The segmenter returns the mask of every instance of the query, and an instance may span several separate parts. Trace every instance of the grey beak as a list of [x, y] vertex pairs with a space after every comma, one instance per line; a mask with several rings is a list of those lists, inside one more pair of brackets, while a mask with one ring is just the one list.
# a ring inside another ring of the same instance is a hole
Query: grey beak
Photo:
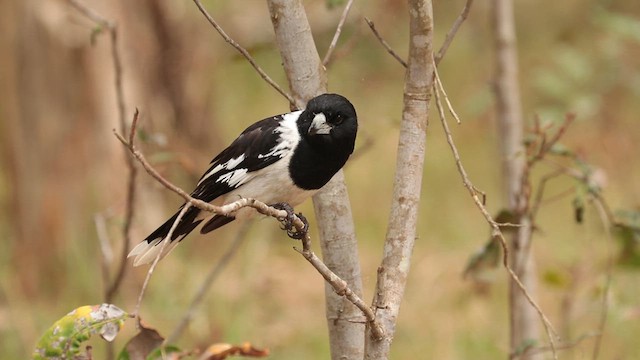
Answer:
[[326, 121], [326, 116], [322, 113], [317, 113], [314, 117], [308, 131], [308, 135], [313, 136], [318, 134], [322, 135], [326, 135], [330, 134], [331, 129], [331, 125]]

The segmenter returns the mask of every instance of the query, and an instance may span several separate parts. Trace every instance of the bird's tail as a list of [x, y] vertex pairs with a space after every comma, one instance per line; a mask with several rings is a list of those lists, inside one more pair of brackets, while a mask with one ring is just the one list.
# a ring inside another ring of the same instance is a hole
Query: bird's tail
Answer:
[[182, 206], [175, 214], [153, 232], [143, 241], [131, 250], [127, 257], [135, 257], [133, 266], [137, 266], [153, 262], [155, 258], [161, 250], [163, 241], [170, 241], [164, 248], [162, 256], [166, 256], [177, 244], [180, 241], [198, 226], [203, 219], [198, 217], [200, 210], [194, 207], [188, 209], [176, 227], [170, 239], [166, 239], [170, 230], [182, 209]]

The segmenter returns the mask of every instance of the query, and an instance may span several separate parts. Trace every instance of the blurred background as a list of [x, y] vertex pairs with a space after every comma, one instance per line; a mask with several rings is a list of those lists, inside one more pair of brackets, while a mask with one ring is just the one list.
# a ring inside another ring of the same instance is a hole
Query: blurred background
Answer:
[[[103, 256], [95, 222], [104, 223], [114, 261], [108, 265], [113, 278], [122, 244], [127, 172], [123, 148], [111, 131], [119, 126], [108, 33], [96, 33], [96, 26], [63, 0], [0, 1], [0, 223], [0, 359], [28, 358], [39, 335], [60, 317], [78, 306], [104, 301]], [[192, 2], [161, 0], [125, 1], [86, 0], [86, 4], [118, 24], [127, 121], [137, 106], [141, 112], [139, 144], [153, 165], [175, 183], [190, 191], [212, 157], [250, 123], [288, 110], [288, 103], [259, 77], [248, 63], [211, 28]], [[640, 211], [640, 3], [626, 0], [521, 1], [515, 3], [524, 116], [530, 122], [536, 115], [545, 123], [559, 123], [569, 111], [577, 116], [562, 142], [607, 177], [603, 195], [612, 208]], [[489, 238], [489, 228], [464, 189], [434, 110], [429, 124], [418, 239], [392, 352], [393, 359], [503, 359], [508, 351], [507, 274], [502, 268], [486, 273], [482, 285], [461, 277], [469, 257]], [[246, 341], [270, 349], [275, 359], [327, 359], [329, 354], [324, 315], [324, 281], [300, 255], [271, 219], [254, 223], [241, 248], [207, 294], [206, 299], [178, 344], [184, 348], [202, 347], [214, 342], [240, 343]], [[541, 306], [567, 341], [588, 336], [572, 349], [562, 351], [561, 358], [579, 359], [591, 357], [600, 320], [608, 264], [613, 261], [607, 317], [600, 359], [638, 359], [637, 335], [640, 331], [640, 287], [638, 262], [620, 262], [623, 246], [617, 237], [608, 238], [596, 211], [588, 205], [581, 225], [574, 220], [572, 180], [551, 181], [545, 193], [549, 198], [540, 211], [534, 242]], [[380, 46], [362, 18], [370, 18], [387, 41], [401, 56], [407, 53], [408, 19], [404, 0], [355, 1], [329, 69], [329, 90], [347, 96], [357, 108], [361, 128], [356, 156], [345, 169], [358, 236], [366, 302], [371, 299], [386, 229], [401, 109], [404, 69]], [[439, 69], [445, 88], [463, 123], [452, 127], [463, 161], [474, 184], [486, 193], [488, 210], [496, 213], [503, 204], [492, 86], [494, 65], [490, 2], [476, 1]], [[234, 224], [207, 236], [192, 235], [158, 265], [141, 308], [143, 319], [166, 336], [174, 329], [206, 274], [231, 244], [240, 227]], [[265, 2], [208, 1], [204, 3], [228, 34], [246, 48], [277, 83], [287, 87]], [[181, 200], [139, 171], [132, 242], [137, 243], [175, 211]], [[333, 36], [344, 2], [304, 1], [321, 57]], [[132, 312], [147, 269], [128, 266], [123, 284], [112, 303]], [[462, 0], [434, 3], [436, 48], [465, 4]], [[115, 342], [118, 350], [135, 330], [131, 321]], [[313, 215], [310, 201], [298, 210]], [[543, 167], [534, 174], [534, 180], [550, 170]]]

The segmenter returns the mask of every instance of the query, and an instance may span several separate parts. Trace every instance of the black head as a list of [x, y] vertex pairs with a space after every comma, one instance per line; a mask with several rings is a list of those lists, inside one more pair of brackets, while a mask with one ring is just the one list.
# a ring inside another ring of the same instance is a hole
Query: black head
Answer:
[[323, 94], [314, 98], [309, 101], [305, 110], [300, 118], [299, 128], [302, 136], [306, 138], [309, 143], [315, 146], [320, 146], [330, 151], [344, 152], [349, 155], [353, 152], [358, 125], [356, 111], [352, 104], [343, 96], [336, 94]]

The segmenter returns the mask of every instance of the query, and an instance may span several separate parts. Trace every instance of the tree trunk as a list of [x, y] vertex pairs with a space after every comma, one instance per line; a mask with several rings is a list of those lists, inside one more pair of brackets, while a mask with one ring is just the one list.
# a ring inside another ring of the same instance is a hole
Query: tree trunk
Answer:
[[[518, 76], [518, 64], [514, 17], [512, 0], [494, 0], [494, 25], [496, 44], [496, 90], [497, 112], [503, 180], [508, 207], [516, 216], [522, 226], [510, 237], [510, 265], [534, 299], [536, 290], [535, 268], [531, 251], [531, 222], [526, 211], [528, 195], [523, 190], [523, 175], [526, 161], [523, 143], [523, 121]], [[539, 328], [537, 315], [534, 308], [530, 305], [516, 283], [510, 278], [509, 291], [510, 313], [510, 352], [512, 353], [526, 342], [538, 339]], [[526, 359], [540, 358], [532, 355]]]
[[392, 204], [382, 263], [378, 269], [378, 279], [373, 303], [377, 317], [385, 332], [385, 337], [381, 340], [375, 340], [366, 335], [365, 359], [389, 359], [390, 346], [394, 336], [399, 309], [403, 296], [410, 265], [410, 258], [415, 243], [426, 143], [429, 103], [433, 81], [434, 66], [432, 60], [433, 53], [432, 44], [433, 20], [431, 0], [409, 0], [410, 30], [408, 64], [405, 77], [404, 102], [397, 157]]
[[[296, 107], [303, 108], [308, 100], [317, 95], [326, 92], [327, 88], [326, 72], [319, 57], [302, 2], [298, 0], [268, 0], [268, 5], [276, 37], [276, 41], [279, 48]], [[348, 283], [351, 288], [358, 296], [362, 297], [362, 287], [356, 240], [350, 205], [342, 170], [313, 198], [319, 229], [319, 235], [324, 261], [330, 269]], [[326, 308], [332, 359], [362, 359], [364, 343], [364, 327], [362, 313], [342, 296], [337, 296], [330, 286], [325, 285]]]

